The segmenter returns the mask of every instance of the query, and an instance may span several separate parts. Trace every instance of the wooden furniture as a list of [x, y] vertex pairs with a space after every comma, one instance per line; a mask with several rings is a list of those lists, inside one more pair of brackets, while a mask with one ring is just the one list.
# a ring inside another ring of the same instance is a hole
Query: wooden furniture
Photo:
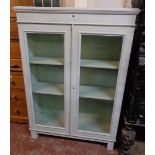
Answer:
[[10, 104], [10, 120], [16, 122], [24, 123], [28, 122], [27, 109], [26, 104], [26, 100], [24, 88], [24, 84], [22, 70], [21, 56], [20, 52], [19, 39], [15, 12], [12, 10], [13, 6], [18, 5], [32, 5], [33, 0], [11, 0], [10, 3], [10, 27], [11, 25], [10, 32], [10, 73], [10, 83], [11, 87]]
[[131, 48], [135, 24], [136, 14], [140, 11], [137, 9], [94, 9], [56, 8], [14, 7], [17, 14], [17, 19], [19, 31], [25, 85], [28, 108], [30, 128], [33, 139], [37, 137], [39, 133], [95, 141], [106, 143], [109, 150], [112, 150], [116, 137], [117, 130], [123, 95]]

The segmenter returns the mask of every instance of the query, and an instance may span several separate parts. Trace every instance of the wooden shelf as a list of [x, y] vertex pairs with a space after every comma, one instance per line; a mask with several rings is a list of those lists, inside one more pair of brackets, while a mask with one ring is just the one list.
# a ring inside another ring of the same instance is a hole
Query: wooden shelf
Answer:
[[64, 59], [62, 58], [56, 58], [42, 57], [35, 57], [30, 59], [30, 64], [36, 64], [51, 65], [64, 65]]
[[57, 84], [42, 82], [38, 82], [40, 83], [36, 83], [32, 88], [33, 93], [42, 94], [59, 95], [64, 95], [64, 85], [62, 84]]
[[103, 87], [89, 86], [80, 86], [80, 97], [85, 98], [95, 99], [110, 100], [114, 100], [115, 89], [107, 87]]
[[79, 66], [84, 67], [98, 68], [113, 69], [118, 69], [119, 65], [119, 62], [117, 61], [108, 61], [96, 60], [92, 60], [82, 59], [81, 61], [81, 65]]

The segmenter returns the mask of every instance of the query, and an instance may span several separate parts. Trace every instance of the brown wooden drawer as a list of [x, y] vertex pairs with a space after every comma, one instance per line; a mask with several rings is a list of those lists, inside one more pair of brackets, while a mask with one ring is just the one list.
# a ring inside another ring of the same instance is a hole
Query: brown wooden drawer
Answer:
[[27, 110], [26, 106], [21, 106], [23, 105], [16, 106], [11, 104], [10, 107], [10, 115], [13, 116], [27, 117]]
[[24, 90], [24, 83], [22, 71], [21, 73], [19, 72], [11, 72], [10, 79], [11, 90], [14, 89], [20, 89]]
[[10, 64], [10, 70], [13, 71], [22, 71], [22, 64], [21, 59], [11, 59]]
[[10, 45], [10, 57], [13, 58], [21, 58], [20, 48], [19, 41], [17, 40], [11, 40]]
[[18, 30], [16, 20], [16, 18], [10, 18], [10, 38], [13, 39], [18, 39], [19, 38], [18, 35]]
[[25, 91], [17, 90], [15, 89], [11, 91], [10, 94], [10, 98], [11, 104], [15, 105], [19, 105], [26, 106], [26, 102]]
[[14, 11], [13, 12], [13, 7], [16, 6], [33, 6], [33, 0], [10, 0], [10, 17], [16, 17], [16, 15]]

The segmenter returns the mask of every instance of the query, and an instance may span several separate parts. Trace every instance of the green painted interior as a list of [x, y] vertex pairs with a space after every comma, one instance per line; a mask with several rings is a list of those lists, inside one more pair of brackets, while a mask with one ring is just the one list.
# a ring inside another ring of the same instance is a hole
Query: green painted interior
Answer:
[[[110, 131], [111, 120], [113, 105], [113, 101], [109, 101], [97, 99], [80, 98], [79, 104], [78, 127], [79, 130], [93, 131], [94, 132], [109, 133]], [[81, 59], [111, 61], [119, 61], [122, 45], [122, 37], [116, 36], [89, 35], [88, 35], [82, 35], [81, 41]], [[37, 124], [52, 126], [64, 127], [64, 96], [49, 95], [37, 94], [33, 94], [34, 103], [35, 119]], [[28, 33], [27, 35], [28, 41], [29, 57], [39, 57], [64, 58], [64, 34], [42, 34]], [[111, 87], [115, 88], [116, 84], [118, 71], [117, 69], [102, 68], [80, 67], [80, 85], [98, 86]], [[44, 82], [64, 84], [64, 65], [60, 66], [44, 64], [30, 64], [31, 77], [32, 77], [38, 82]]]
[[81, 38], [81, 59], [85, 59], [100, 60], [105, 60], [116, 61], [120, 59], [120, 55], [122, 46], [122, 37], [116, 36], [111, 36], [93, 35], [82, 35]]
[[[36, 124], [59, 127], [64, 127], [64, 96], [49, 95], [39, 94], [33, 94], [35, 120]], [[52, 58], [64, 58], [64, 34], [46, 34], [28, 33], [27, 36], [28, 42], [28, 46], [29, 58], [33, 60], [34, 57], [39, 57], [40, 60], [42, 58], [40, 57]], [[31, 77], [36, 80], [32, 80], [32, 87], [34, 83], [36, 87], [37, 83], [38, 82], [44, 82], [53, 83], [64, 84], [64, 65], [60, 66], [48, 64], [30, 64], [30, 67]], [[45, 60], [44, 58], [42, 59]]]
[[44, 34], [32, 33], [28, 33], [27, 36], [28, 43], [29, 55], [40, 57], [51, 57], [64, 58], [64, 34]]
[[111, 118], [112, 114], [113, 102], [112, 101], [108, 101], [95, 99], [86, 99], [80, 98], [79, 105], [79, 124], [78, 129], [81, 130], [86, 130], [96, 132], [108, 133], [110, 132]]
[[51, 126], [64, 127], [64, 96], [49, 95], [33, 94], [34, 103], [35, 119], [36, 124], [46, 125]]
[[[109, 133], [110, 131], [111, 119], [113, 107], [113, 101], [110, 101], [98, 99], [88, 99], [80, 98], [79, 104], [78, 125], [78, 129], [81, 130], [104, 133]], [[116, 36], [91, 35], [82, 35], [81, 38], [81, 59], [94, 60], [110, 61], [119, 61], [120, 59], [121, 50], [122, 46], [122, 37]], [[89, 67], [89, 68], [80, 66], [80, 85], [100, 86], [116, 88], [116, 86], [118, 71], [117, 69], [115, 70], [108, 68], [94, 68]]]
[[81, 67], [80, 78], [80, 85], [87, 85], [96, 86], [100, 86], [115, 87], [116, 86], [117, 74], [117, 70], [102, 69], [98, 68], [85, 68]]
[[59, 66], [45, 65], [30, 65], [31, 74], [34, 76], [38, 83], [39, 82], [47, 82], [58, 83], [62, 83], [63, 85], [64, 81], [64, 68], [63, 66]]

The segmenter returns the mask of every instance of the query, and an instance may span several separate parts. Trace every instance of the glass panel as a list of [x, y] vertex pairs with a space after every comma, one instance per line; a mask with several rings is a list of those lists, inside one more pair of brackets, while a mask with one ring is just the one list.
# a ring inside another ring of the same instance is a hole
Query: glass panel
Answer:
[[35, 120], [36, 124], [51, 126], [60, 127], [64, 127], [64, 72], [64, 35], [62, 34], [46, 34], [28, 33], [27, 36], [30, 67], [31, 78], [32, 90], [33, 94], [34, 108]]
[[78, 126], [78, 130], [84, 130], [93, 132], [106, 133], [110, 132], [111, 121], [115, 92], [118, 73], [119, 63], [122, 45], [122, 37], [118, 36], [114, 36], [92, 35], [82, 35], [81, 40], [81, 47], [80, 80], [79, 105]]
[[60, 58], [64, 58], [64, 35], [62, 34], [41, 34], [33, 33], [29, 33], [27, 34], [28, 42], [29, 54], [30, 58], [37, 57], [45, 57]]
[[33, 94], [34, 104], [34, 108], [35, 118], [36, 124], [46, 125], [49, 126], [64, 127], [64, 105], [63, 96], [47, 95], [37, 94]]
[[36, 82], [44, 82], [55, 83], [59, 83], [63, 84], [64, 82], [64, 68], [63, 66], [43, 65], [31, 65], [30, 64], [31, 74], [33, 77], [34, 79], [35, 77]]
[[78, 121], [79, 126], [79, 130], [85, 130], [95, 132], [101, 132], [108, 133], [110, 129], [111, 116], [113, 104], [112, 101], [107, 101], [95, 99], [86, 99], [80, 98], [79, 104], [79, 123]]
[[81, 42], [81, 59], [98, 60], [102, 60], [111, 61], [111, 60], [115, 61], [119, 61], [120, 57], [120, 54], [122, 46], [122, 37], [116, 36], [111, 36], [93, 35], [82, 35]]

